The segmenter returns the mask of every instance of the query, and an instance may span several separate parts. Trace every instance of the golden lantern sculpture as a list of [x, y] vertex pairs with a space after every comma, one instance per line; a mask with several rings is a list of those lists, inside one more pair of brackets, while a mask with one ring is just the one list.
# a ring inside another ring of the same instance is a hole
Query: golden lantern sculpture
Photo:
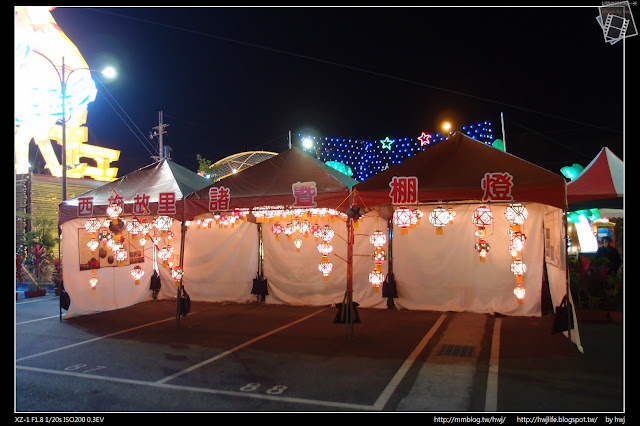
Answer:
[[144, 270], [141, 266], [137, 265], [131, 270], [131, 275], [134, 279], [135, 281], [135, 285], [139, 285], [141, 277], [144, 275]]

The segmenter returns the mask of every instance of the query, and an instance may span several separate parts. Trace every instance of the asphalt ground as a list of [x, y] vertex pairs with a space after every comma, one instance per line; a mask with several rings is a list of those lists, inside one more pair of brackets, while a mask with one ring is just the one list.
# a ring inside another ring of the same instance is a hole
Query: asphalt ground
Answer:
[[83, 421], [98, 413], [379, 413], [392, 412], [436, 414], [485, 416], [499, 422], [503, 417], [553, 415], [604, 425], [607, 417], [625, 415], [624, 323], [580, 322], [579, 327], [584, 353], [580, 353], [563, 334], [551, 334], [552, 317], [505, 317], [466, 313], [357, 308], [360, 324], [333, 323], [339, 310], [334, 306], [287, 306], [256, 303], [248, 304], [193, 302], [188, 316], [176, 318], [176, 301], [154, 300], [126, 308], [61, 320], [58, 296], [50, 295], [15, 301], [15, 354], [14, 407], [17, 422], [31, 416], [18, 415], [35, 413], [83, 415]]

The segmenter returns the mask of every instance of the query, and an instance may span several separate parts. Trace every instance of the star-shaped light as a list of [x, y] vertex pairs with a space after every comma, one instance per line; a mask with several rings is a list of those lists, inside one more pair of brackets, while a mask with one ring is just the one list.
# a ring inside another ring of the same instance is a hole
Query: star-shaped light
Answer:
[[396, 142], [394, 141], [396, 140], [390, 140], [389, 137], [384, 138], [386, 139], [380, 141], [382, 144], [382, 148], [390, 150], [391, 148], [392, 143]]
[[429, 145], [431, 142], [431, 135], [424, 132], [422, 132], [422, 134], [418, 137], [418, 141], [419, 139], [421, 143], [421, 146]]

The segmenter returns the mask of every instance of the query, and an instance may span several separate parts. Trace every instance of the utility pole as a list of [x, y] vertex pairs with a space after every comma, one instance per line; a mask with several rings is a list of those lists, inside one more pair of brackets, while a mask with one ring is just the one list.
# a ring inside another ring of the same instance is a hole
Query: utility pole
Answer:
[[150, 139], [155, 138], [153, 137], [158, 137], [159, 143], [159, 156], [151, 156], [156, 162], [167, 157], [164, 154], [163, 141], [163, 137], [162, 135], [166, 133], [165, 128], [168, 127], [168, 124], [163, 124], [163, 114], [161, 110], [158, 115], [159, 117], [159, 125], [153, 128], [155, 132], [150, 133]]
[[504, 117], [503, 112], [501, 112], [501, 116], [502, 134], [502, 138], [504, 150], [505, 153], [506, 151], [506, 140], [504, 124]]

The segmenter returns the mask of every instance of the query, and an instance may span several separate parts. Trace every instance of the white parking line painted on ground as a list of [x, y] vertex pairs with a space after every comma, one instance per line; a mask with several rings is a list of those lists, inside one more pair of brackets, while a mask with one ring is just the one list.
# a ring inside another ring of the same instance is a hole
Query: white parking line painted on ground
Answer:
[[27, 321], [19, 322], [20, 323], [15, 323], [15, 325], [20, 325], [34, 322], [39, 321], [50, 319], [54, 318], [59, 319], [59, 315], [54, 315], [56, 316], [45, 317], [31, 320]]
[[379, 410], [375, 407], [370, 405], [364, 405], [331, 401], [313, 400], [300, 398], [288, 397], [280, 395], [275, 396], [266, 394], [251, 393], [236, 391], [229, 391], [189, 386], [178, 385], [121, 378], [117, 378], [65, 371], [54, 370], [32, 367], [20, 366], [16, 366], [16, 370], [22, 370], [82, 378], [134, 385], [138, 385], [155, 387], [181, 391], [188, 391], [204, 393], [267, 400], [290, 403], [305, 404], [353, 410]]
[[112, 333], [102, 336], [73, 344], [31, 355], [20, 358], [15, 360], [17, 362], [49, 354], [55, 352], [64, 350], [86, 344], [101, 340], [109, 337], [126, 333], [135, 330], [167, 321], [171, 320], [175, 320], [175, 317], [171, 317], [163, 320], [156, 321], [117, 332]]
[[323, 308], [305, 317], [299, 319], [288, 324], [273, 330], [243, 343], [233, 348], [183, 370], [159, 380], [155, 383], [164, 383], [201, 367], [224, 357], [236, 351], [253, 343], [296, 324], [314, 316], [328, 309], [327, 308]]
[[497, 398], [498, 380], [499, 358], [499, 349], [500, 335], [501, 319], [497, 318], [495, 321], [493, 331], [488, 373], [484, 412], [493, 412], [497, 411]]
[[433, 336], [443, 322], [446, 317], [446, 314], [442, 314], [409, 356], [377, 399], [373, 406], [378, 410], [382, 410], [384, 406], [395, 391], [397, 387], [406, 374], [409, 369], [423, 349]]

